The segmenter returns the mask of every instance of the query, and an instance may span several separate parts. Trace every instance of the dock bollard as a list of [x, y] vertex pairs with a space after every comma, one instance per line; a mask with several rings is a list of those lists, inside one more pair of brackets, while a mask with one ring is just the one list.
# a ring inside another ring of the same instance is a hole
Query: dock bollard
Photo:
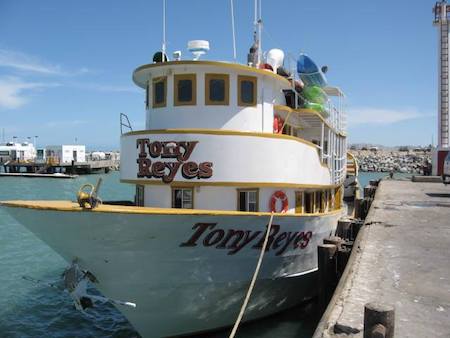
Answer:
[[372, 303], [366, 303], [364, 311], [364, 338], [394, 338], [395, 322], [395, 310], [393, 306], [374, 302]]
[[325, 309], [332, 295], [337, 284], [337, 256], [336, 254], [337, 250], [337, 246], [333, 244], [323, 244], [318, 246], [318, 263], [319, 301], [319, 305], [321, 309]]

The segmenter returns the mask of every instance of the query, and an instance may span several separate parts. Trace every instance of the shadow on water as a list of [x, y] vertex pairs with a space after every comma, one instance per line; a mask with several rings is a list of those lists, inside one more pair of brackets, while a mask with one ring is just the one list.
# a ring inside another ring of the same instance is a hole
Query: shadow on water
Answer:
[[[312, 300], [274, 315], [261, 319], [241, 324], [237, 332], [236, 337], [241, 338], [271, 338], [275, 337], [280, 338], [304, 338], [311, 337], [322, 315], [319, 311], [316, 300]], [[230, 335], [232, 327], [218, 331], [194, 336], [200, 338], [225, 338]]]

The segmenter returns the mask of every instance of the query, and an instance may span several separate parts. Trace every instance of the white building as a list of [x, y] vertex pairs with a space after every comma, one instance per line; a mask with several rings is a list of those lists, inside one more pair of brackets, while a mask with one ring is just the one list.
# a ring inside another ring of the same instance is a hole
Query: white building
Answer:
[[36, 155], [36, 150], [33, 144], [26, 142], [20, 143], [10, 142], [0, 144], [0, 163], [4, 163], [11, 160], [17, 161], [33, 161]]
[[86, 162], [86, 156], [85, 145], [55, 145], [51, 146], [47, 146], [45, 153], [45, 158], [53, 162], [61, 163], [71, 163], [72, 161], [77, 162]]

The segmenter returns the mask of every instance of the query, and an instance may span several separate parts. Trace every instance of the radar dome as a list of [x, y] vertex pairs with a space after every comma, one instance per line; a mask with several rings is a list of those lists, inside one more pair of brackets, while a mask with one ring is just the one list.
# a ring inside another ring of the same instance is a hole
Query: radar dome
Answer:
[[193, 54], [194, 60], [197, 60], [203, 55], [210, 50], [209, 44], [209, 41], [203, 40], [192, 40], [188, 42], [188, 50]]
[[272, 49], [267, 52], [266, 59], [266, 63], [270, 64], [275, 72], [277, 72], [277, 69], [283, 65], [284, 59], [284, 52], [280, 49]]

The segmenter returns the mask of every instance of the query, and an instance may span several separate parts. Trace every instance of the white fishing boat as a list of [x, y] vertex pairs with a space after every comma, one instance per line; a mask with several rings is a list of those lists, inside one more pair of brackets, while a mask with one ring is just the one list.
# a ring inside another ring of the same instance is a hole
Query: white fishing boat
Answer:
[[[86, 271], [102, 294], [114, 303], [143, 337], [175, 336], [196, 333], [234, 325], [263, 247], [266, 230], [270, 229], [266, 250], [254, 289], [244, 315], [245, 322], [284, 310], [316, 295], [317, 246], [326, 237], [334, 233], [338, 220], [345, 212], [342, 201], [346, 166], [346, 141], [343, 112], [332, 101], [340, 102], [344, 94], [336, 87], [323, 88], [329, 97], [326, 117], [314, 110], [304, 108], [298, 74], [283, 69], [284, 52], [272, 49], [263, 57], [260, 40], [255, 33], [255, 43], [250, 50], [248, 64], [199, 60], [199, 56], [209, 49], [206, 41], [189, 42], [195, 58], [182, 60], [177, 52], [173, 61], [167, 61], [164, 51], [156, 54], [153, 63], [141, 66], [134, 71], [132, 81], [146, 93], [146, 129], [121, 134], [121, 183], [136, 185], [136, 200], [128, 205], [99, 201], [96, 190], [78, 195], [78, 201], [4, 201], [0, 203], [16, 219], [78, 269]], [[84, 309], [90, 305], [78, 280], [68, 288], [78, 307]]]

